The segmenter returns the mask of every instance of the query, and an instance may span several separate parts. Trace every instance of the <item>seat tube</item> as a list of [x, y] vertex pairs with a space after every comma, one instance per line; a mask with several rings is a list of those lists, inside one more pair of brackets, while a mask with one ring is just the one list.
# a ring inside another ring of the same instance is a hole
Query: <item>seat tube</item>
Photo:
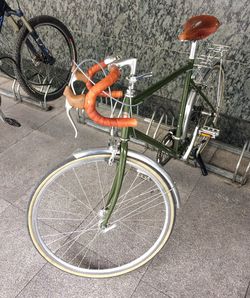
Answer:
[[194, 62], [196, 51], [197, 42], [195, 41], [191, 43], [191, 48], [189, 58], [189, 62], [190, 68], [187, 70], [181, 100], [179, 113], [178, 117], [178, 121], [176, 134], [176, 138], [174, 144], [174, 149], [177, 154], [178, 152], [179, 146], [179, 142], [182, 135], [183, 123], [185, 110], [187, 102], [188, 95], [190, 90], [190, 84], [192, 73]]

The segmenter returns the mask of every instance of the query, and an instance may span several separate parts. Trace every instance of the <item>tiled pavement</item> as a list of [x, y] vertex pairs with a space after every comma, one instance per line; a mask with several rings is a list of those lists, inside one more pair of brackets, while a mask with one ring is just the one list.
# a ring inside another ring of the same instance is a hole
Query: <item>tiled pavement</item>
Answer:
[[136, 271], [120, 277], [98, 280], [76, 277], [65, 273], [49, 265], [35, 250], [29, 238], [26, 225], [26, 216], [27, 204], [32, 190], [41, 177], [49, 170], [79, 148], [91, 148], [104, 146], [109, 138], [106, 134], [79, 124], [79, 137], [75, 140], [73, 130], [67, 119], [63, 106], [63, 99], [53, 103], [57, 107], [48, 113], [23, 104], [17, 104], [11, 99], [3, 97], [3, 108], [8, 116], [16, 118], [23, 126], [16, 129], [0, 122], [0, 171], [1, 175], [0, 202], [0, 297], [89, 297], [134, 297], [188, 297], [218, 297], [222, 298], [237, 297], [250, 297], [250, 293], [247, 294], [250, 278], [250, 183], [242, 187], [232, 184], [226, 179], [210, 174], [206, 177], [202, 177], [199, 170], [177, 161], [170, 161], [166, 168], [177, 184], [182, 200], [182, 205], [178, 213], [176, 224], [170, 240], [158, 255], [146, 266]]

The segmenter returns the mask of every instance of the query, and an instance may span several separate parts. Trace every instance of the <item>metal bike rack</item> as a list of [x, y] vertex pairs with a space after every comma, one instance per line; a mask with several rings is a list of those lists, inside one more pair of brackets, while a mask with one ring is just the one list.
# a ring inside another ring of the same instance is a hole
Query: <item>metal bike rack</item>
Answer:
[[[239, 183], [242, 185], [246, 184], [246, 183], [248, 179], [250, 168], [250, 140], [249, 140], [247, 141], [246, 141], [242, 149], [235, 148], [222, 143], [212, 142], [211, 141], [211, 146], [213, 146], [220, 150], [225, 150], [223, 151], [229, 152], [235, 155], [236, 162], [235, 163], [235, 167], [232, 171], [224, 169], [221, 167], [216, 166], [210, 163], [206, 163], [206, 166], [209, 171], [227, 178], [231, 180], [232, 182]], [[243, 160], [245, 157], [245, 161], [246, 165], [243, 164]], [[240, 174], [240, 170], [241, 168], [241, 172]]]
[[[233, 171], [226, 170], [222, 167], [212, 164], [212, 158], [209, 162], [205, 163], [207, 169], [211, 172], [231, 180], [233, 182], [239, 183], [243, 185], [247, 182], [250, 169], [250, 140], [244, 143], [243, 149], [240, 149], [221, 143], [214, 141], [210, 141], [208, 146], [216, 147], [216, 150], [221, 150], [233, 153], [235, 155], [236, 163], [235, 167]], [[137, 110], [136, 114], [138, 118], [141, 125], [145, 125], [145, 130], [147, 135], [151, 135], [155, 139], [159, 136], [161, 132], [166, 132], [174, 127], [175, 117], [168, 117], [167, 113], [163, 113], [158, 121], [155, 120], [157, 111], [154, 111], [151, 118], [144, 118], [139, 115], [139, 110]], [[79, 110], [77, 116], [79, 122], [107, 133], [110, 133], [110, 128], [101, 126], [95, 123], [91, 119], [87, 118], [83, 110]], [[107, 98], [99, 102], [99, 107], [105, 109], [107, 113], [109, 109]], [[132, 142], [138, 145], [144, 146], [146, 148], [153, 149], [143, 142], [143, 141], [132, 138], [131, 139]], [[242, 170], [242, 163], [244, 158], [249, 160], [244, 170]], [[245, 173], [242, 174], [238, 173], [240, 169]], [[189, 163], [193, 164], [192, 159]]]
[[241, 185], [245, 184], [247, 180], [247, 175], [249, 171], [250, 167], [250, 160], [247, 166], [243, 175], [244, 176], [239, 176], [238, 171], [239, 173], [239, 168], [242, 162], [243, 156], [244, 156], [246, 152], [250, 152], [250, 140], [248, 141], [246, 141], [243, 147], [240, 157], [236, 166], [236, 168], [233, 177], [233, 182], [240, 181]]
[[146, 135], [149, 135], [151, 130], [152, 130], [152, 125], [153, 123], [157, 124], [152, 136], [155, 140], [157, 138], [158, 134], [160, 128], [169, 129], [174, 128], [174, 124], [175, 118], [173, 115], [171, 118], [171, 123], [169, 126], [169, 118], [166, 112], [162, 114], [158, 122], [155, 119], [157, 111], [156, 109], [153, 113], [151, 118], [144, 118], [145, 123], [146, 122], [149, 122], [149, 124], [146, 131]]
[[[43, 110], [47, 111], [52, 109], [52, 106], [48, 105], [47, 102], [46, 98], [49, 91], [50, 86], [48, 86], [45, 92], [44, 99], [42, 102], [34, 100], [30, 97], [26, 95], [22, 95], [21, 92], [21, 87], [19, 82], [15, 79], [13, 79], [12, 88], [11, 86], [11, 91], [9, 90], [4, 89], [0, 88], [0, 95], [3, 95], [12, 98], [14, 98], [15, 101], [20, 102], [24, 102], [28, 104], [30, 104]], [[0, 77], [5, 78], [12, 80], [11, 78], [5, 75], [0, 73]]]

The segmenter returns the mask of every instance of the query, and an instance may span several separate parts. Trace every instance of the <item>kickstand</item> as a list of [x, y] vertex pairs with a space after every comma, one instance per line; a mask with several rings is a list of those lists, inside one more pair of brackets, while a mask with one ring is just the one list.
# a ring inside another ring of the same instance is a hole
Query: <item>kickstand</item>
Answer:
[[201, 170], [203, 176], [207, 176], [208, 174], [207, 170], [202, 158], [200, 153], [197, 154], [198, 149], [195, 149], [194, 154], [195, 161], [197, 162]]

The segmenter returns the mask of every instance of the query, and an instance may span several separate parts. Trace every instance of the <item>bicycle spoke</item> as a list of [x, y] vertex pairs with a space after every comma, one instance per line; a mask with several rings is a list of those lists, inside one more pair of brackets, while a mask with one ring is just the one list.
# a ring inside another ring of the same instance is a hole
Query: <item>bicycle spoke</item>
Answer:
[[149, 203], [144, 204], [144, 206], [141, 206], [136, 209], [132, 211], [126, 215], [111, 223], [113, 224], [119, 222], [125, 218], [127, 218], [132, 215], [133, 216], [137, 215], [141, 213], [154, 208], [159, 205], [163, 204], [165, 202], [162, 202], [158, 204], [155, 205], [143, 210], [143, 211], [137, 213], [135, 213], [139, 210], [143, 208], [147, 205], [156, 200], [157, 199], [159, 198], [154, 199], [154, 200], [149, 202]]
[[[78, 230], [71, 232], [67, 232], [69, 233], [64, 232], [56, 235], [61, 235], [63, 234], [63, 236], [52, 241], [47, 243], [47, 245], [50, 245], [56, 242], [65, 238], [67, 238], [73, 234], [81, 232], [79, 233], [82, 233], [82, 235], [88, 232], [98, 230], [98, 228], [94, 229], [82, 230]], [[44, 239], [47, 235], [43, 237]], [[57, 234], [53, 234], [55, 235]]]
[[141, 208], [150, 203], [154, 201], [155, 200], [151, 200], [155, 197], [158, 199], [159, 197], [160, 199], [162, 195], [161, 194], [159, 195], [158, 193], [153, 196], [150, 196], [140, 201], [137, 201], [137, 202], [126, 207], [122, 209], [122, 211], [126, 210], [141, 203], [145, 202], [147, 203], [143, 205], [139, 208]]
[[79, 216], [82, 214], [78, 213], [75, 213], [67, 211], [58, 210], [52, 209], [44, 209], [43, 211], [60, 213], [68, 214], [73, 215]]
[[97, 162], [96, 161], [96, 166], [98, 179], [101, 193], [101, 196], [103, 200], [103, 209], [105, 207], [105, 203], [104, 199], [103, 190], [101, 182], [100, 175]]
[[88, 198], [88, 196], [87, 196], [82, 184], [80, 181], [80, 180], [74, 168], [73, 170], [75, 175], [81, 189], [83, 193], [86, 198], [90, 208], [91, 209], [93, 214], [96, 214], [96, 212], [94, 212], [93, 208]]
[[[132, 198], [126, 201], [124, 205], [122, 206], [125, 206], [134, 201], [137, 201], [138, 198], [144, 195], [148, 194], [157, 189], [157, 188], [152, 189], [154, 186], [150, 188], [145, 192], [135, 196]], [[117, 203], [117, 206], [120, 206], [120, 203]], [[116, 212], [118, 209], [117, 207]], [[119, 201], [119, 198], [118, 199]]]
[[[123, 196], [123, 198], [118, 206], [117, 210], [116, 208], [116, 213], [118, 211], [120, 207], [123, 203], [126, 198], [128, 193], [130, 192], [133, 187], [133, 186], [136, 181], [138, 177], [138, 174], [137, 174], [134, 180], [131, 184], [128, 190]], [[141, 184], [139, 183], [140, 184], [135, 187], [137, 187]]]
[[64, 256], [69, 250], [76, 242], [87, 230], [88, 232], [88, 229], [84, 229], [86, 230], [83, 230], [80, 234], [76, 236], [72, 239], [71, 239], [67, 242], [63, 244], [63, 245], [58, 248], [59, 249], [60, 249], [69, 243], [73, 242], [72, 243], [68, 248], [63, 254]]
[[120, 223], [124, 226], [139, 238], [145, 242], [148, 242], [146, 243], [151, 244], [151, 242], [143, 237], [139, 234], [135, 232], [135, 230], [131, 228], [126, 224], [123, 222]]
[[91, 211], [92, 211], [89, 206], [88, 206], [81, 200], [74, 195], [71, 193], [73, 192], [71, 192], [66, 189], [61, 185], [59, 183], [55, 182], [56, 186], [57, 185], [65, 191], [72, 197], [76, 199], [78, 201], [88, 209]]
[[96, 238], [100, 233], [100, 231], [97, 231], [97, 232], [94, 237], [90, 242], [90, 243], [86, 245], [83, 249], [80, 250], [78, 254], [76, 254], [74, 258], [70, 260], [71, 264], [73, 260], [82, 253], [85, 249], [86, 247], [87, 249], [87, 250], [84, 256], [83, 257], [81, 262], [82, 262], [86, 255], [89, 250], [89, 247], [88, 246], [94, 242]]

